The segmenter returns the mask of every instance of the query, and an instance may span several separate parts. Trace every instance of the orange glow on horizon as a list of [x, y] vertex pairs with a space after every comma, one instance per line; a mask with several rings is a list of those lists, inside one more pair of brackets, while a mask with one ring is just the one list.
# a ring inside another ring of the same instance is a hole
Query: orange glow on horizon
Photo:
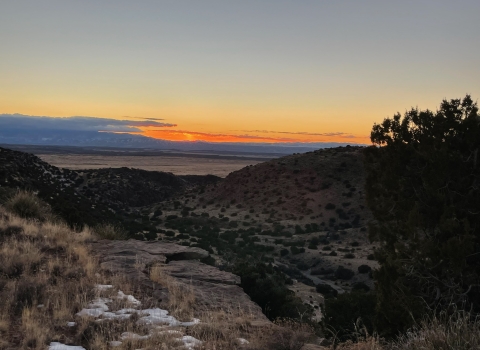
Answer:
[[269, 136], [262, 135], [261, 132], [253, 134], [224, 134], [177, 130], [173, 130], [169, 128], [165, 130], [142, 128], [142, 132], [137, 134], [149, 137], [171, 141], [193, 141], [216, 142], [247, 143], [305, 143], [328, 142], [344, 143], [365, 144], [370, 144], [369, 136], [341, 135], [326, 135], [318, 136], [299, 133], [297, 134], [293, 133], [286, 137], [281, 133], [269, 132]]

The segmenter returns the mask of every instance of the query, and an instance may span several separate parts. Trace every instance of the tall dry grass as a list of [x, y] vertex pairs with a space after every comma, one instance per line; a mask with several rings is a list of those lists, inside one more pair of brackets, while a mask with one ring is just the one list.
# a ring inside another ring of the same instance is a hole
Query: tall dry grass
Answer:
[[47, 220], [54, 221], [56, 218], [53, 213], [49, 205], [30, 192], [23, 190], [19, 190], [5, 202], [6, 209], [18, 216], [22, 218], [31, 219], [35, 219], [43, 222]]
[[[62, 338], [61, 330], [66, 328], [67, 322], [74, 320], [75, 314], [93, 295], [93, 287], [96, 282], [97, 263], [85, 248], [85, 242], [93, 238], [88, 228], [76, 233], [62, 223], [45, 221], [41, 224], [36, 216], [31, 220], [17, 216], [0, 207], [0, 339], [0, 348], [45, 349], [48, 340]], [[23, 200], [25, 193], [21, 193]]]

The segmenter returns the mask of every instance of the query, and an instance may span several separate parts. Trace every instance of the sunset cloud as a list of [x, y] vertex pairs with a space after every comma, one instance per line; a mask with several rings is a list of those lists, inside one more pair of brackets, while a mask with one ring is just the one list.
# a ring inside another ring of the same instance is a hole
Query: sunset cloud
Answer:
[[153, 127], [157, 128], [164, 127], [175, 127], [177, 124], [166, 123], [151, 119], [138, 121], [125, 119], [121, 120], [102, 118], [81, 116], [63, 117], [36, 116], [17, 114], [0, 114], [0, 129], [4, 130], [11, 129], [21, 129], [33, 131], [38, 130], [54, 130], [58, 131], [62, 130], [75, 131], [95, 131], [118, 132], [141, 132], [143, 128]]

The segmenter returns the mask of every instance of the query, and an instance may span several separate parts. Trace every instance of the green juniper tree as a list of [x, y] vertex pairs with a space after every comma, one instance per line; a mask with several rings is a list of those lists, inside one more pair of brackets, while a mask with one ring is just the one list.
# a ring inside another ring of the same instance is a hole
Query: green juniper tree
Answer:
[[381, 266], [375, 273], [377, 300], [377, 326], [386, 334], [393, 334], [406, 329], [426, 313], [447, 309], [453, 305], [480, 311], [480, 119], [476, 105], [468, 94], [464, 99], [443, 100], [438, 111], [412, 109], [402, 116], [398, 114], [374, 125], [371, 134], [372, 147], [366, 148], [365, 157], [367, 173], [366, 191], [368, 204], [376, 218], [370, 225], [370, 238], [381, 243], [375, 254]]

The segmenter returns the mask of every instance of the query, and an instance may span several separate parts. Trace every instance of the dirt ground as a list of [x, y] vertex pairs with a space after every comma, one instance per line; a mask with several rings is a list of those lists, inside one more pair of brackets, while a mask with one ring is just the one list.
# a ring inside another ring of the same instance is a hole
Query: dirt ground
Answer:
[[228, 159], [189, 157], [147, 156], [117, 156], [95, 155], [69, 154], [35, 154], [43, 160], [55, 166], [74, 170], [85, 169], [112, 168], [126, 167], [154, 171], [159, 171], [170, 172], [177, 175], [203, 175], [210, 174], [222, 177], [227, 176], [230, 172], [238, 170], [246, 166], [260, 163], [260, 160], [238, 159]]

